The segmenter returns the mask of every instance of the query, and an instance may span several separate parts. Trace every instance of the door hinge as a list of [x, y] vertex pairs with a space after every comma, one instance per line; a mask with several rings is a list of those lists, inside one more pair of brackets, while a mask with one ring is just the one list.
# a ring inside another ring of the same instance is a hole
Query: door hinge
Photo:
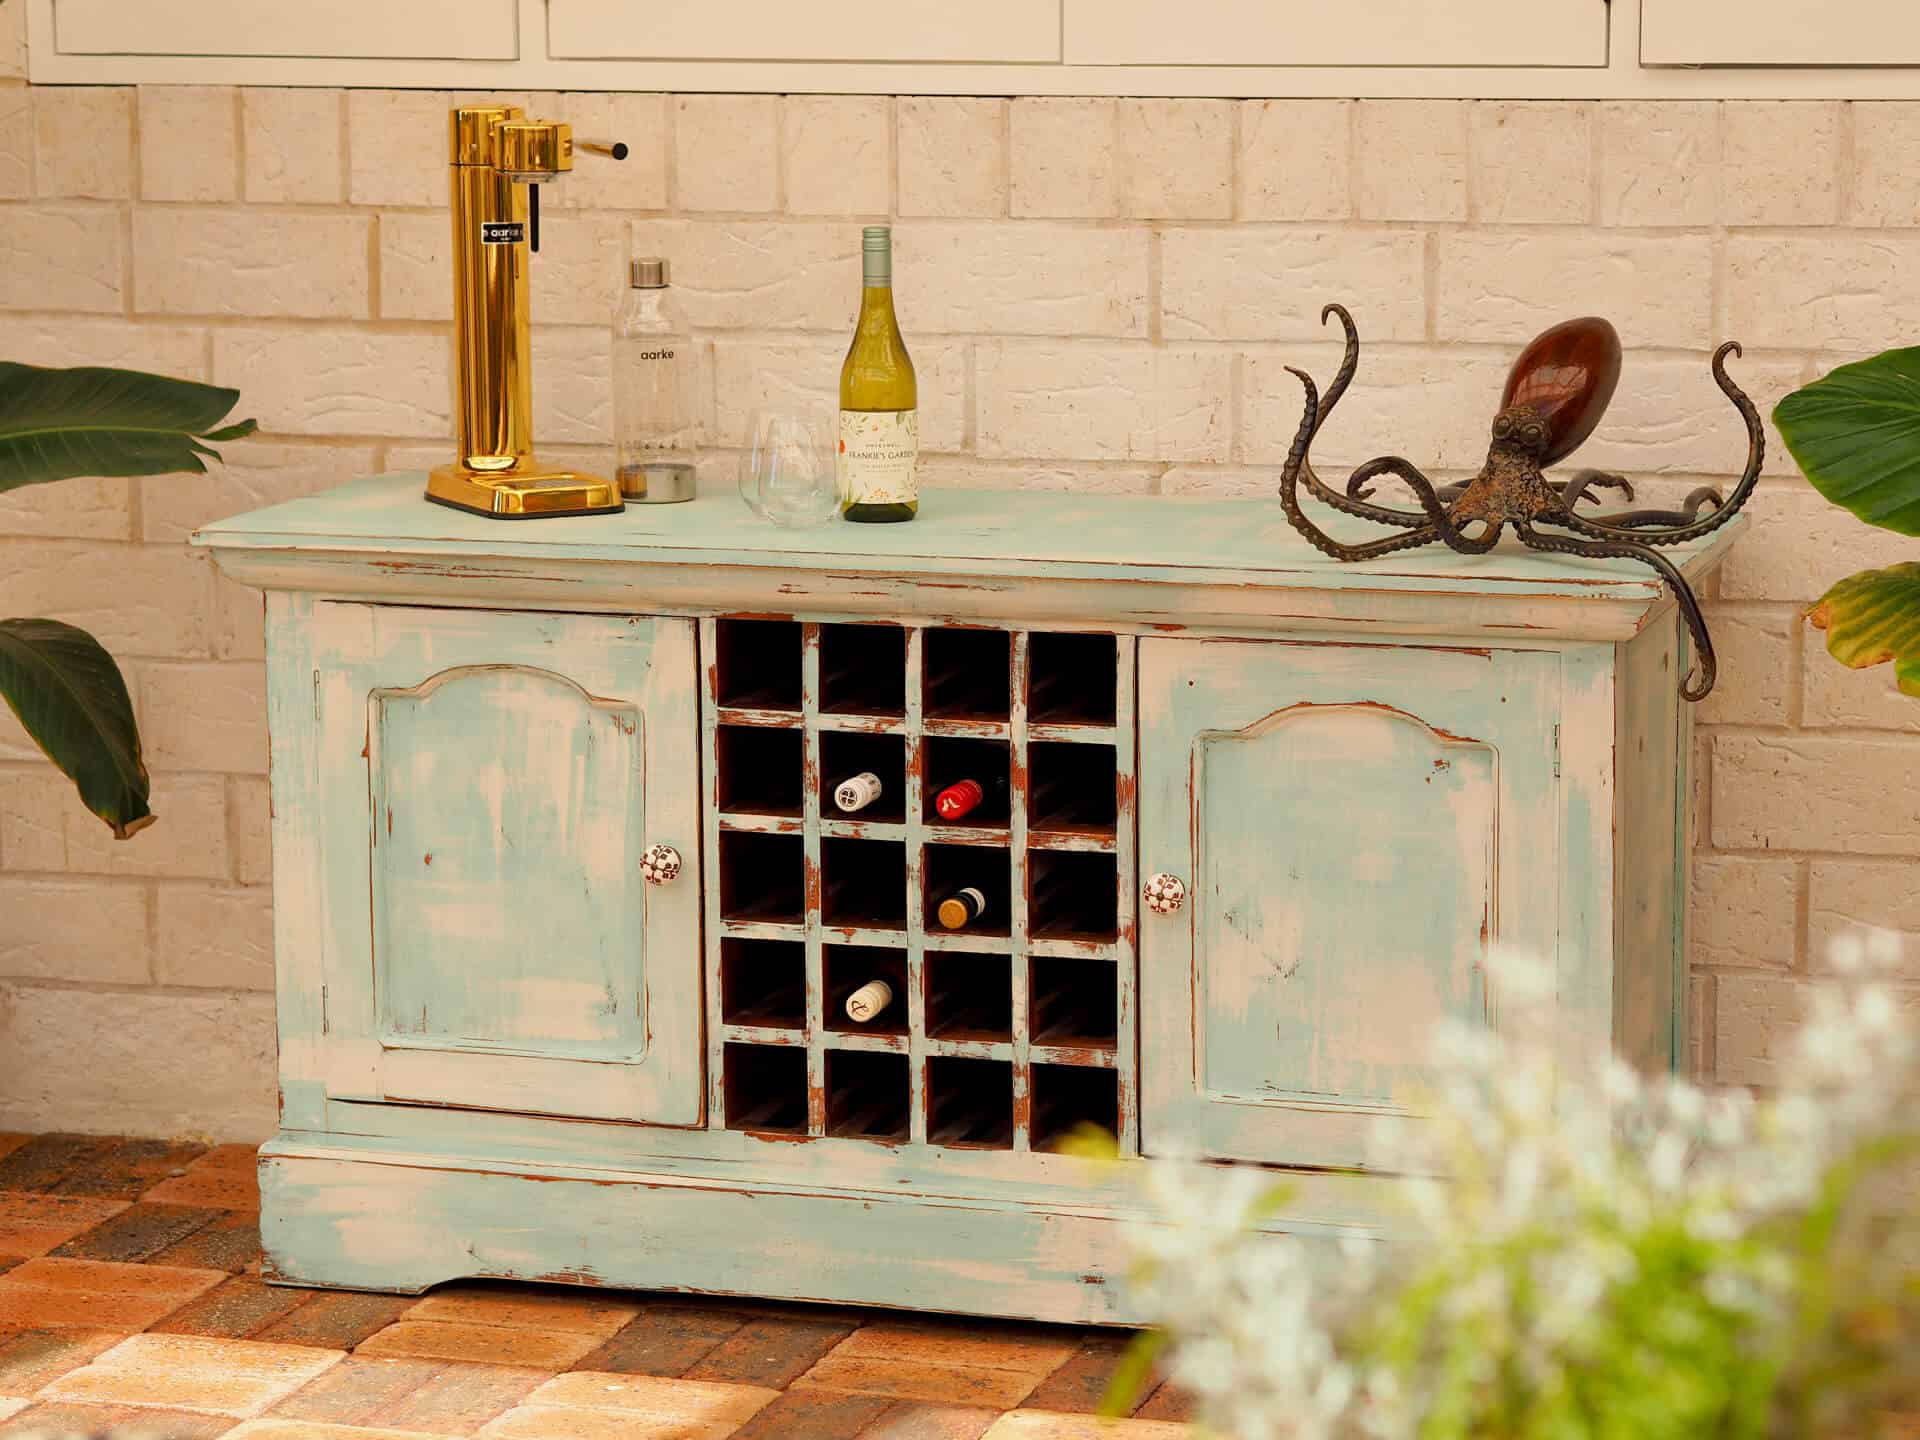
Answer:
[[1552, 772], [1555, 779], [1561, 778], [1562, 770], [1561, 747], [1561, 725], [1557, 723], [1552, 726]]
[[321, 672], [316, 668], [312, 675], [312, 705], [313, 717], [316, 722], [321, 719]]

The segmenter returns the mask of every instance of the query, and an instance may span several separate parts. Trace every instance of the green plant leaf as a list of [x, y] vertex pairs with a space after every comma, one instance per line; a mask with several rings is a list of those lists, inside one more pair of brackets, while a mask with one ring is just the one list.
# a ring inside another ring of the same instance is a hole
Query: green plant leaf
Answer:
[[150, 789], [130, 698], [119, 669], [108, 652], [87, 632], [52, 619], [0, 619], [0, 692], [32, 738], [75, 783], [84, 803], [123, 840], [154, 821], [148, 806]]
[[202, 456], [220, 457], [204, 441], [233, 441], [254, 432], [255, 420], [220, 426], [239, 398], [235, 390], [134, 371], [97, 367], [51, 369], [0, 361], [0, 494], [27, 485], [80, 476], [126, 476], [205, 471]]
[[1791, 455], [1820, 494], [1870, 524], [1907, 535], [1920, 535], [1920, 347], [1890, 350], [1865, 361], [1845, 365], [1780, 400], [1773, 417]]
[[1902, 692], [1920, 697], [1920, 562], [1906, 562], [1883, 569], [1861, 572], [1837, 582], [1806, 614], [1813, 626], [1826, 632], [1828, 652], [1844, 664], [1858, 669], [1894, 660], [1896, 681]]

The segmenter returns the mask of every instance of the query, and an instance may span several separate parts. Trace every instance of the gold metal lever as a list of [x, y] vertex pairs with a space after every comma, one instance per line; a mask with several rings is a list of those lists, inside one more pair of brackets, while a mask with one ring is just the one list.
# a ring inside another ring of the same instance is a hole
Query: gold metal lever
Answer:
[[458, 456], [429, 474], [428, 500], [500, 519], [618, 512], [624, 508], [617, 484], [600, 476], [542, 466], [534, 456], [531, 435], [531, 371], [528, 278], [530, 188], [570, 172], [576, 149], [622, 159], [627, 148], [619, 142], [575, 142], [567, 122], [527, 119], [518, 106], [470, 106], [453, 109], [450, 116], [451, 209], [456, 359]]

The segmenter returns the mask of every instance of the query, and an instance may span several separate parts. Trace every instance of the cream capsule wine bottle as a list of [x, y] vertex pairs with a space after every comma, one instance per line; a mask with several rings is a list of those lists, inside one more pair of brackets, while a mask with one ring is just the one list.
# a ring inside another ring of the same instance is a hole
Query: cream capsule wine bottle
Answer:
[[917, 380], [896, 320], [892, 298], [890, 226], [869, 226], [863, 230], [863, 287], [859, 316], [840, 378], [838, 439], [836, 450], [839, 489], [844, 519], [856, 522], [910, 521], [917, 512]]

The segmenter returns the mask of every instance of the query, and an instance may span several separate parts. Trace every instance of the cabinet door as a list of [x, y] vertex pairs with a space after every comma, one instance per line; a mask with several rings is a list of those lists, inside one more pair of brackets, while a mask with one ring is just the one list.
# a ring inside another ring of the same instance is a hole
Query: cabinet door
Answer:
[[1608, 5], [1602, 0], [1353, 0], [1341, 5], [1286, 5], [1267, 0], [1183, 0], [1175, 20], [1163, 0], [1065, 0], [1065, 62], [1078, 65], [1358, 66], [1606, 66]]
[[896, 0], [884, 5], [862, 0], [708, 0], [704, 3], [657, 4], [639, 0], [549, 0], [548, 41], [553, 58], [609, 58], [904, 62], [1051, 62], [1060, 59], [1059, 0]]
[[1443, 1017], [1493, 1024], [1499, 1010], [1481, 961], [1495, 940], [1554, 953], [1559, 843], [1552, 740], [1559, 702], [1558, 659], [1533, 653], [1149, 638], [1140, 642], [1141, 874], [1169, 873], [1187, 882], [1183, 908], [1141, 916], [1143, 1150], [1185, 1146], [1204, 1155], [1310, 1166], [1364, 1166], [1374, 1116], [1405, 1112], [1426, 1085], [1432, 1026]]
[[54, 0], [54, 35], [58, 53], [77, 55], [229, 56], [513, 60], [518, 54], [517, 0], [331, 0], [320, 6], [308, 0]]
[[1755, 66], [1909, 66], [1920, 62], [1920, 7], [1907, 0], [1764, 0], [1641, 0], [1641, 63], [1646, 65]]
[[[690, 620], [450, 611], [326, 603], [316, 607], [316, 704], [325, 883], [326, 1063], [329, 1095], [676, 1124], [701, 1119], [696, 662]], [[675, 847], [683, 872], [665, 885], [643, 879], [641, 855], [655, 841]]]

